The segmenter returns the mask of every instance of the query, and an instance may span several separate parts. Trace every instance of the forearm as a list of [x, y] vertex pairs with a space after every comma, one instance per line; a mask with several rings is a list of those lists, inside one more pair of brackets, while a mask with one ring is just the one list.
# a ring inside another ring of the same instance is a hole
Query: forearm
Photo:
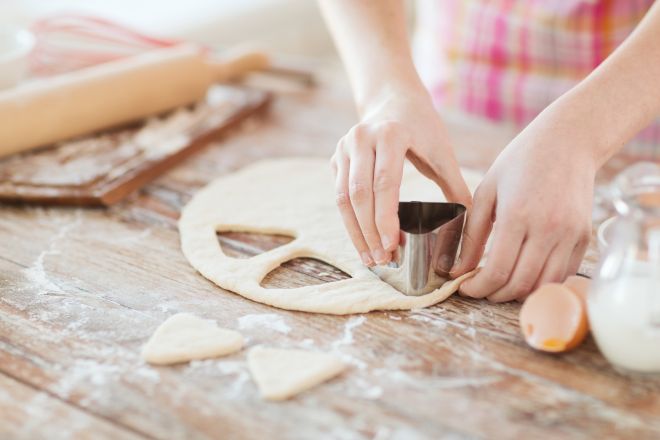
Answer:
[[579, 126], [577, 144], [591, 150], [598, 166], [603, 163], [660, 114], [660, 2], [656, 2], [638, 27], [619, 48], [584, 80], [577, 86], [559, 99], [547, 111], [565, 124], [554, 128], [561, 130], [569, 130], [568, 125], [575, 124]]
[[321, 8], [345, 65], [353, 90], [359, 112], [363, 115], [372, 106], [397, 94], [404, 96], [422, 96], [427, 95], [413, 64], [406, 27], [403, 0], [320, 0]]

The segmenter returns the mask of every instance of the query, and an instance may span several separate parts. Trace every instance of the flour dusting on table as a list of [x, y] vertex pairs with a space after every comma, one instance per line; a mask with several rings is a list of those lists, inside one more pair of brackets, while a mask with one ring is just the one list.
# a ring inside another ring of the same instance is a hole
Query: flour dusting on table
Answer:
[[61, 241], [66, 240], [71, 232], [82, 224], [82, 216], [80, 210], [76, 210], [73, 221], [63, 220], [58, 221], [59, 227], [58, 231], [49, 241], [46, 249], [40, 253], [34, 263], [23, 271], [30, 283], [39, 289], [38, 294], [59, 293], [63, 293], [62, 289], [54, 282], [49, 278], [45, 268], [45, 261], [46, 257], [59, 255], [60, 253], [58, 246]]
[[353, 330], [358, 327], [365, 323], [367, 319], [365, 316], [361, 315], [362, 316], [353, 317], [348, 320], [345, 325], [343, 334], [342, 338], [337, 340], [332, 343], [333, 350], [339, 350], [339, 347], [347, 345], [352, 345], [353, 341]]
[[331, 345], [332, 351], [341, 357], [346, 362], [354, 365], [360, 369], [364, 369], [367, 367], [366, 363], [342, 351], [341, 347], [350, 346], [352, 345], [354, 340], [353, 335], [353, 330], [365, 323], [367, 319], [363, 314], [359, 316], [352, 317], [345, 323], [343, 333], [341, 338], [334, 341]]
[[251, 314], [240, 317], [238, 320], [239, 329], [243, 330], [262, 329], [272, 330], [280, 333], [287, 334], [291, 331], [291, 329], [282, 316], [272, 313], [266, 314]]
[[431, 325], [436, 328], [443, 329], [447, 327], [447, 323], [440, 320], [434, 319], [427, 316], [422, 315], [412, 314], [410, 317], [411, 319], [426, 323]]

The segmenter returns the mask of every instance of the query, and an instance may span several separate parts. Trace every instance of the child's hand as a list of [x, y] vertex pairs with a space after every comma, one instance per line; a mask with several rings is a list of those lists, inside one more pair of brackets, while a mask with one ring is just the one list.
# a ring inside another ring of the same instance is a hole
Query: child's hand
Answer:
[[397, 248], [399, 236], [398, 206], [404, 159], [406, 155], [417, 169], [440, 186], [448, 200], [462, 203], [469, 207], [472, 198], [463, 180], [443, 126], [427, 95], [414, 99], [408, 93], [406, 98], [388, 99], [366, 112], [365, 117], [340, 140], [331, 162], [336, 178], [336, 199], [346, 228], [365, 265], [384, 264], [390, 261], [392, 251]]
[[589, 243], [591, 232], [591, 215], [594, 179], [597, 165], [588, 148], [583, 148], [580, 140], [585, 138], [572, 123], [562, 124], [535, 121], [508, 145], [492, 166], [474, 196], [474, 205], [466, 226], [460, 260], [451, 275], [458, 276], [476, 267], [483, 253], [487, 239], [493, 229], [492, 245], [484, 268], [476, 275], [461, 286], [460, 290], [463, 295], [500, 302], [523, 298], [540, 284], [563, 281], [567, 276], [576, 273]]

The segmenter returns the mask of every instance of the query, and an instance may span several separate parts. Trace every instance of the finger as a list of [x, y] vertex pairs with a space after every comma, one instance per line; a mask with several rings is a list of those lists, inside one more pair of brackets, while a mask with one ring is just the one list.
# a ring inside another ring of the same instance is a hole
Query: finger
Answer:
[[582, 234], [578, 240], [578, 242], [573, 251], [569, 260], [567, 272], [567, 276], [573, 275], [577, 273], [590, 243], [591, 233], [590, 228]]
[[461, 285], [460, 290], [464, 295], [475, 298], [483, 298], [492, 294], [504, 286], [508, 282], [518, 258], [525, 235], [525, 230], [523, 225], [503, 219], [495, 225], [495, 227], [492, 250], [489, 255], [485, 265], [474, 277], [466, 281]]
[[473, 203], [472, 195], [461, 173], [457, 163], [455, 164], [457, 165], [449, 167], [449, 169], [436, 177], [435, 181], [442, 189], [447, 201], [452, 202], [460, 203], [468, 208], [472, 207]]
[[431, 158], [424, 160], [416, 155], [411, 149], [407, 153], [411, 161], [421, 173], [436, 183], [441, 188], [446, 199], [451, 202], [463, 203], [466, 207], [472, 206], [472, 196], [460, 172], [460, 169], [454, 157], [445, 155]]
[[363, 262], [366, 266], [373, 266], [374, 262], [369, 250], [368, 246], [363, 236], [358, 222], [351, 204], [348, 187], [349, 161], [345, 155], [339, 155], [336, 161], [337, 166], [336, 183], [336, 202], [338, 207], [344, 224], [350, 238], [354, 246], [357, 250]]
[[550, 248], [541, 240], [526, 239], [523, 246], [513, 272], [508, 282], [504, 286], [488, 297], [488, 300], [495, 302], [505, 302], [517, 299], [525, 298], [533, 289], [541, 273], [552, 248]]
[[349, 172], [349, 195], [353, 209], [363, 236], [368, 246], [374, 260], [379, 264], [384, 264], [389, 261], [389, 257], [384, 250], [380, 240], [380, 236], [376, 227], [375, 220], [373, 184], [374, 177], [375, 149], [357, 149], [352, 152], [350, 161]]
[[373, 186], [375, 210], [375, 223], [385, 252], [393, 252], [399, 244], [399, 220], [398, 215], [399, 193], [401, 184], [405, 154], [399, 146], [378, 143], [376, 151]]
[[452, 277], [458, 277], [477, 267], [482, 257], [488, 237], [492, 229], [493, 221], [493, 212], [495, 208], [495, 199], [494, 194], [491, 195], [490, 190], [484, 187], [480, 187], [475, 194], [474, 205], [467, 215], [467, 221], [464, 229], [461, 246], [461, 250], [456, 262], [450, 273]]
[[550, 254], [538, 279], [535, 284], [535, 288], [547, 283], [563, 282], [566, 278], [570, 258], [576, 244], [574, 240], [564, 240], [556, 245]]

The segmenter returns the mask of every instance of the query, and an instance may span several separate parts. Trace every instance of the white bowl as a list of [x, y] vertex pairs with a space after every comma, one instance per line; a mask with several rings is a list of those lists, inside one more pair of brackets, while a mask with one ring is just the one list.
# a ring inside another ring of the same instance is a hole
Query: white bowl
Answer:
[[35, 45], [35, 39], [33, 35], [26, 30], [10, 26], [6, 26], [0, 25], [0, 89], [12, 87], [19, 83], [26, 76], [28, 69], [28, 59], [31, 52]]

